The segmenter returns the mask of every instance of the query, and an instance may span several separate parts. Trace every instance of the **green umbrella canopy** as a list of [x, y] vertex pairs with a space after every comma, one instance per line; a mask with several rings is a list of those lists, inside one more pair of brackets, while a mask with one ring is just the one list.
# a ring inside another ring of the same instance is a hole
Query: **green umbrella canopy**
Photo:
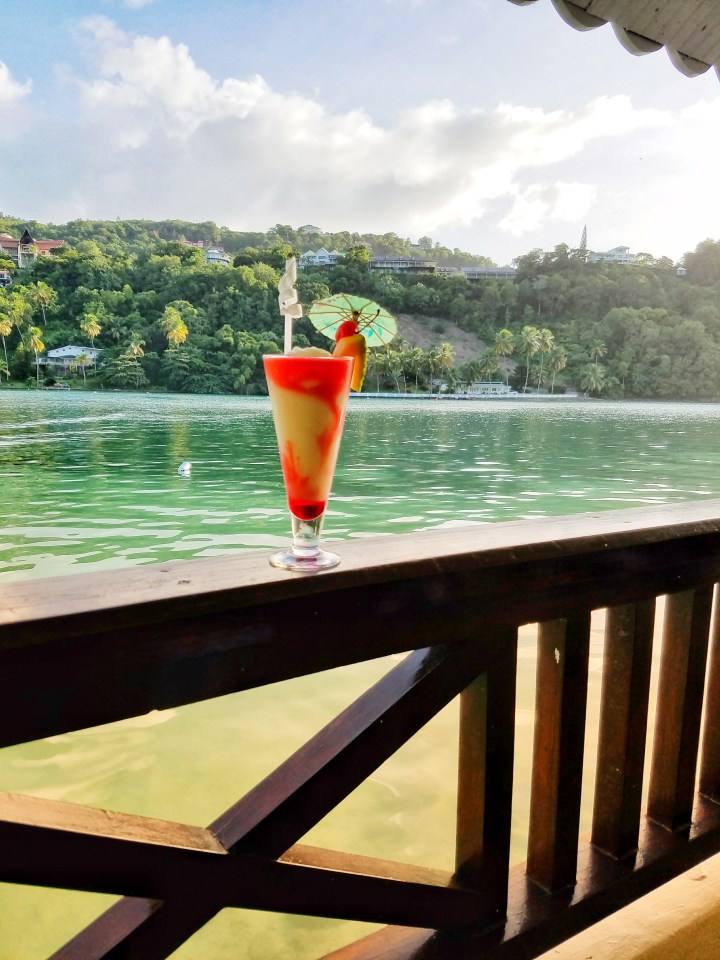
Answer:
[[353, 320], [357, 321], [359, 332], [368, 340], [368, 346], [379, 346], [390, 342], [396, 334], [397, 328], [395, 319], [387, 310], [376, 303], [361, 297], [342, 293], [338, 293], [324, 300], [316, 301], [306, 314], [316, 329], [334, 341], [336, 329], [346, 321]]

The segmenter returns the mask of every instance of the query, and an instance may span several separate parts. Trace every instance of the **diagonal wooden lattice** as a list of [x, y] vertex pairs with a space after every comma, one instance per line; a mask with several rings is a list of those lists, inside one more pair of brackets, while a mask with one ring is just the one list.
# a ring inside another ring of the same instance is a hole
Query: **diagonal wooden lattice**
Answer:
[[[467, 643], [414, 651], [262, 782], [205, 829], [25, 797], [0, 795], [0, 861], [5, 880], [127, 895], [53, 956], [57, 958], [140, 956], [146, 958], [167, 956], [223, 907], [239, 907], [429, 927], [466, 927], [497, 918], [497, 892], [463, 886], [444, 872], [296, 845], [297, 841], [441, 709], [472, 683], [487, 658], [477, 644]], [[509, 845], [509, 806], [505, 804], [486, 818], [493, 832], [484, 845], [495, 849], [494, 861], [507, 861]], [[505, 780], [504, 796], [513, 775], [511, 748], [495, 759], [497, 777]], [[513, 689], [505, 703], [504, 729], [512, 729]]]
[[[485, 527], [345, 545], [343, 568], [318, 578], [282, 578], [258, 555], [223, 558], [5, 587], [0, 611], [0, 745], [10, 745], [410, 649], [403, 661], [206, 829], [7, 794], [0, 795], [0, 880], [118, 894], [123, 898], [55, 954], [55, 960], [161, 960], [225, 906], [380, 922], [391, 926], [332, 955], [339, 960], [509, 960], [537, 955], [720, 849], [720, 501]], [[456, 870], [451, 874], [299, 845], [300, 838], [458, 694], [460, 705]], [[540, 623], [528, 863], [508, 870], [512, 784], [517, 626]], [[579, 837], [590, 613], [608, 608], [592, 835]], [[647, 809], [641, 811], [655, 599], [664, 595], [665, 611]]]

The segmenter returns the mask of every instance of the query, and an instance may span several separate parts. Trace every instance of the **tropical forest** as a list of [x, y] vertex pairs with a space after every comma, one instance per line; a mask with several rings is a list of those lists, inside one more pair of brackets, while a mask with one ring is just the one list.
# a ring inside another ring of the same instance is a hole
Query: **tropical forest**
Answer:
[[[490, 258], [444, 247], [427, 236], [414, 243], [393, 234], [326, 233], [279, 224], [265, 232], [236, 232], [208, 223], [134, 220], [100, 221], [77, 220], [58, 226], [0, 215], [0, 233], [17, 238], [27, 229], [33, 238], [63, 240], [63, 244], [22, 270], [0, 254], [0, 272], [12, 281], [0, 289], [0, 378], [3, 388], [55, 386], [57, 381], [43, 361], [49, 350], [70, 345], [83, 348], [61, 379], [78, 388], [226, 394], [265, 394], [261, 355], [282, 350], [283, 330], [278, 305], [278, 283], [288, 257], [323, 247], [339, 253], [337, 266], [307, 267], [298, 272], [298, 292], [305, 307], [340, 290], [374, 300], [397, 317], [399, 335], [388, 345], [371, 351], [365, 391], [454, 392], [475, 381], [501, 380], [519, 392], [563, 393], [574, 390], [591, 397], [617, 399], [720, 400], [720, 241], [703, 240], [679, 262], [640, 252], [632, 264], [591, 262], [586, 249], [561, 243], [551, 251], [533, 250], [515, 259], [513, 278], [467, 279], [461, 268], [495, 266]], [[437, 271], [403, 275], [371, 268], [371, 257], [411, 256], [436, 262]], [[294, 343], [327, 347], [329, 343], [304, 317], [294, 325]], [[219, 247], [227, 255], [225, 263], [208, 262], [206, 250]]]

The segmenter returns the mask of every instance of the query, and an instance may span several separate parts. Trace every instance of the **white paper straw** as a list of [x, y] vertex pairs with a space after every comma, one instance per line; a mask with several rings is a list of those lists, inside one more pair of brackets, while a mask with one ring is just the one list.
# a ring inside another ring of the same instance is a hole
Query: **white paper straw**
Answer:
[[291, 257], [286, 261], [284, 273], [279, 282], [279, 293], [278, 298], [280, 307], [280, 311], [284, 318], [284, 353], [290, 353], [292, 349], [292, 319], [302, 317], [302, 306], [299, 301], [296, 287], [297, 277], [297, 262], [295, 257]]

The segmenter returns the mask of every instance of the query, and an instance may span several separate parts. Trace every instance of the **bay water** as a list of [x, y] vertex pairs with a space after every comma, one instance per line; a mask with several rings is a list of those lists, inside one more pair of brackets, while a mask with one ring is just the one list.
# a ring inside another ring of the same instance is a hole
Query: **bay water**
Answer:
[[[289, 525], [268, 400], [259, 398], [140, 395], [113, 392], [1, 391], [0, 402], [0, 587], [13, 580], [42, 578], [257, 549], [269, 552], [288, 541]], [[720, 405], [572, 401], [559, 399], [382, 401], [357, 398], [351, 402], [324, 534], [342, 554], [342, 540], [468, 524], [491, 522], [720, 497]], [[0, 751], [0, 789], [205, 826], [383, 674], [397, 658], [385, 659]], [[458, 708], [452, 703], [304, 839], [305, 843], [452, 870]], [[225, 910], [174, 954], [178, 959], [253, 960], [315, 957], [372, 929], [367, 925]], [[113, 898], [0, 884], [0, 960], [40, 960], [111, 903]], [[518, 734], [513, 821], [513, 861], [524, 860], [529, 790], [535, 661], [534, 630], [522, 628], [518, 674]], [[602, 619], [594, 616], [588, 712], [589, 757], [596, 728], [602, 646]], [[594, 771], [588, 761], [584, 782], [589, 797]], [[178, 476], [180, 462], [191, 461], [190, 476]], [[588, 804], [583, 807], [583, 827], [590, 825]]]

